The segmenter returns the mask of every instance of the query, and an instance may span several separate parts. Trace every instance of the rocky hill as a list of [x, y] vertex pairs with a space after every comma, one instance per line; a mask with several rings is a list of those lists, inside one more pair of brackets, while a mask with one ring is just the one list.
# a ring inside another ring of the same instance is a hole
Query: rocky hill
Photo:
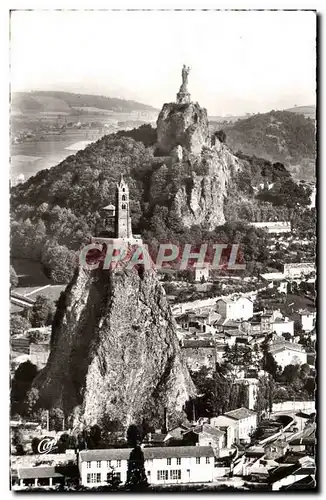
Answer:
[[187, 369], [184, 364], [175, 331], [175, 323], [165, 297], [165, 293], [154, 271], [150, 270], [141, 273], [134, 270], [105, 270], [88, 271], [80, 267], [60, 300], [53, 326], [51, 342], [51, 352], [47, 365], [36, 380], [34, 385], [40, 390], [40, 402], [45, 407], [61, 407], [67, 415], [74, 414], [74, 423], [101, 424], [105, 419], [120, 421], [125, 427], [132, 422], [140, 422], [144, 419], [161, 422], [166, 407], [170, 423], [184, 419], [183, 407], [195, 390]]
[[115, 185], [122, 172], [129, 185], [133, 228], [135, 233], [141, 233], [146, 242], [194, 240], [203, 236], [203, 231], [215, 231], [226, 222], [241, 221], [290, 220], [298, 206], [309, 206], [309, 189], [303, 184], [295, 184], [285, 165], [279, 162], [273, 162], [241, 153], [235, 154], [226, 143], [223, 134], [208, 134], [207, 112], [198, 103], [165, 103], [159, 116], [156, 130], [148, 124], [130, 131], [123, 131], [106, 136], [49, 170], [44, 170], [11, 190], [12, 219], [11, 232], [12, 257], [34, 259], [43, 263], [53, 279], [68, 282], [73, 272], [67, 265], [73, 258], [70, 252], [87, 243], [101, 221], [100, 208], [114, 201]]
[[[272, 111], [268, 113], [254, 115], [247, 118], [238, 120], [233, 124], [222, 125], [227, 137], [226, 142], [232, 150], [241, 152], [248, 155], [254, 155], [258, 157], [262, 157], [273, 162], [280, 162], [284, 163], [298, 180], [313, 180], [315, 176], [316, 142], [315, 119], [307, 118], [298, 111], [294, 113], [295, 107], [290, 111]], [[220, 124], [217, 128], [221, 128]]]

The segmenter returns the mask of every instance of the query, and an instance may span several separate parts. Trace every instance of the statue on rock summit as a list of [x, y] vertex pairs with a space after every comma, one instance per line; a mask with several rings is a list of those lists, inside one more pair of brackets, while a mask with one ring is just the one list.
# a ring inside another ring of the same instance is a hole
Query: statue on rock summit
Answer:
[[180, 89], [181, 90], [187, 91], [188, 78], [190, 70], [190, 69], [189, 65], [188, 68], [184, 63], [182, 70], [182, 85]]
[[191, 102], [190, 94], [187, 87], [188, 83], [188, 78], [190, 70], [190, 69], [189, 65], [188, 68], [184, 63], [182, 70], [182, 83], [180, 87], [179, 91], [177, 95], [177, 103], [180, 104], [187, 104]]

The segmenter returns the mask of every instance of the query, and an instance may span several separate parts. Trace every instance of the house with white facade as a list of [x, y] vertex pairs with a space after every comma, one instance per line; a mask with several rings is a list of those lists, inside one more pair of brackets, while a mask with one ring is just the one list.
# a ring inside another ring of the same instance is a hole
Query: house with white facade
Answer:
[[287, 233], [291, 232], [291, 222], [287, 221], [272, 221], [270, 222], [249, 222], [249, 226], [250, 225], [258, 229], [262, 229], [267, 231], [270, 234], [276, 234]]
[[228, 449], [235, 443], [246, 442], [250, 442], [250, 435], [257, 429], [257, 414], [253, 411], [243, 407], [227, 412], [220, 416], [211, 418], [210, 424], [226, 432], [226, 443]]
[[232, 418], [225, 415], [220, 415], [217, 417], [212, 417], [210, 420], [210, 425], [214, 426], [225, 434], [225, 443], [227, 449], [231, 449], [232, 445], [239, 442], [238, 431], [238, 426], [236, 420], [232, 419]]
[[316, 315], [316, 311], [299, 310], [301, 311], [299, 311], [301, 326], [303, 331], [306, 332], [311, 332], [315, 327]]
[[257, 413], [244, 407], [242, 407], [237, 409], [226, 412], [225, 415], [232, 418], [236, 420], [238, 425], [238, 436], [240, 442], [250, 442], [251, 434], [256, 430], [257, 426]]
[[211, 425], [207, 423], [203, 423], [202, 425], [199, 425], [191, 429], [186, 433], [184, 435], [184, 439], [188, 440], [194, 444], [198, 444], [198, 446], [210, 446], [213, 448], [215, 456], [219, 457], [222, 449], [226, 448], [226, 437], [224, 432]]
[[280, 294], [281, 293], [287, 294], [288, 287], [288, 283], [286, 279], [284, 274], [280, 272], [273, 272], [271, 273], [264, 273], [260, 274], [260, 276], [264, 282], [266, 282], [268, 288], [276, 288]]
[[311, 262], [302, 262], [298, 263], [288, 263], [284, 264], [284, 268], [283, 273], [285, 277], [290, 279], [301, 278], [304, 276], [311, 274], [316, 272], [316, 268], [315, 263]]
[[292, 337], [294, 334], [294, 321], [290, 321], [287, 317], [283, 319], [278, 319], [270, 323], [270, 327], [271, 331], [276, 333], [277, 335], [281, 335], [284, 333], [289, 333]]
[[[143, 448], [146, 475], [149, 483], [159, 485], [204, 482], [210, 482], [213, 480], [214, 466], [214, 454], [212, 446], [179, 446], [175, 447], [161, 447]], [[124, 484], [127, 480], [128, 462], [132, 449], [123, 448], [121, 449], [108, 449], [84, 450], [79, 453], [78, 464], [80, 475], [80, 480], [82, 485], [90, 488], [100, 486], [106, 485], [109, 477], [113, 474], [117, 476]]]
[[288, 342], [277, 342], [269, 345], [269, 351], [272, 355], [276, 363], [281, 366], [282, 370], [286, 366], [292, 364], [307, 364], [307, 354], [303, 347], [299, 344]]
[[233, 298], [225, 298], [217, 300], [217, 312], [224, 318], [228, 320], [247, 320], [253, 316], [253, 302], [249, 298], [245, 297], [235, 297]]
[[201, 268], [194, 268], [194, 279], [196, 282], [207, 281], [209, 280], [209, 269], [208, 267], [205, 267]]

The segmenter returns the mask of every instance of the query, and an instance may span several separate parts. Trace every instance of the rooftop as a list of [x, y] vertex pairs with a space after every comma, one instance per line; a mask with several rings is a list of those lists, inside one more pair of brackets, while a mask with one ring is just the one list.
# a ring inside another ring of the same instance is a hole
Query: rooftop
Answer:
[[[201, 457], [210, 457], [214, 456], [213, 449], [209, 446], [178, 446], [176, 447], [166, 447], [144, 448], [141, 450], [143, 451], [145, 460], [168, 458], [178, 458]], [[127, 460], [129, 459], [132, 448], [123, 448], [119, 449], [109, 449], [87, 450], [81, 451], [79, 455], [81, 461], [115, 460]]]
[[225, 413], [226, 416], [239, 420], [253, 416], [257, 414], [255, 412], [244, 407], [240, 407], [242, 408], [235, 409]]
[[17, 470], [18, 478], [22, 479], [43, 478], [57, 477], [60, 478], [69, 477], [73, 477], [78, 474], [78, 470], [77, 466], [69, 466], [60, 466], [48, 467], [44, 466], [34, 467], [20, 468]]
[[193, 432], [197, 434], [199, 434], [203, 432], [206, 433], [210, 434], [215, 437], [219, 438], [223, 436], [225, 434], [224, 433], [215, 427], [207, 423], [196, 427], [193, 429], [189, 429], [189, 432]]

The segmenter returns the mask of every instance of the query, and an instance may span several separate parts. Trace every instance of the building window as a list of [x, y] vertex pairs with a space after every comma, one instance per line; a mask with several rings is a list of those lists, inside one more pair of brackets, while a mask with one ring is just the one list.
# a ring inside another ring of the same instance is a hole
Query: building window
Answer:
[[208, 457], [206, 457], [206, 464], [209, 464], [210, 462], [210, 458]]
[[125, 210], [126, 209], [126, 205], [124, 204], [122, 204], [122, 209]]
[[107, 463], [107, 467], [111, 467], [111, 460], [108, 460]]
[[117, 460], [117, 467], [121, 467], [121, 460]]
[[91, 468], [91, 462], [89, 461], [87, 461], [87, 468]]
[[200, 464], [200, 457], [196, 457], [196, 464]]
[[96, 468], [101, 468], [101, 461], [97, 461], [96, 466], [98, 467]]
[[125, 188], [123, 188], [122, 191], [125, 192]]
[[168, 480], [168, 470], [160, 470], [158, 471], [157, 472], [157, 480], [161, 481], [164, 480]]
[[167, 458], [167, 465], [171, 465], [171, 458]]
[[124, 195], [122, 195], [122, 201], [126, 201], [126, 196]]
[[181, 470], [170, 470], [170, 479], [173, 480], [181, 480]]
[[88, 473], [87, 476], [87, 483], [97, 483], [101, 482], [101, 474], [99, 473]]
[[181, 465], [181, 458], [177, 458], [177, 465]]
[[147, 471], [147, 476], [150, 477], [151, 475], [151, 471]]

